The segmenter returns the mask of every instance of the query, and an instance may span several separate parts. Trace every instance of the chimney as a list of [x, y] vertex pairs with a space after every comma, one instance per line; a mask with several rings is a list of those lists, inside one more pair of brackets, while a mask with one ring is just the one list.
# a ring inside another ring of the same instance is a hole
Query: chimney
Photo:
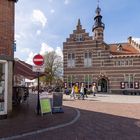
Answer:
[[132, 40], [132, 39], [131, 35], [129, 38], [128, 36], [128, 43], [131, 44]]

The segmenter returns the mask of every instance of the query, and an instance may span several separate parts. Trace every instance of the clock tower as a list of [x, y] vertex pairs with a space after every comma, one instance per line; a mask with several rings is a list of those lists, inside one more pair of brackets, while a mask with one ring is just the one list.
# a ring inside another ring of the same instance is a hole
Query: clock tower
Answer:
[[94, 40], [100, 41], [103, 41], [104, 39], [104, 30], [105, 26], [103, 22], [102, 23], [102, 18], [101, 13], [100, 15], [101, 10], [99, 6], [97, 6], [96, 11], [96, 16], [94, 18], [94, 22], [95, 20], [92, 30], [94, 34], [94, 38], [93, 36]]

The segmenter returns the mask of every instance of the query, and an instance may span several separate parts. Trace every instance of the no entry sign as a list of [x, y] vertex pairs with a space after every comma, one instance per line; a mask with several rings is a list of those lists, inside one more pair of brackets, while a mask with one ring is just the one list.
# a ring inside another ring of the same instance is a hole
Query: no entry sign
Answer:
[[33, 59], [34, 64], [38, 66], [42, 66], [44, 63], [44, 59], [42, 55], [38, 54], [34, 56]]

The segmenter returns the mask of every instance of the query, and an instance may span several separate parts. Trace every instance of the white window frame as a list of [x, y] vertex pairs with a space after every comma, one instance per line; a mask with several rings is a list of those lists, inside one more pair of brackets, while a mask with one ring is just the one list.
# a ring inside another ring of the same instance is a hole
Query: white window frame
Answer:
[[[90, 52], [85, 52], [84, 55], [84, 67], [92, 67], [92, 53]], [[87, 53], [87, 59], [85, 56]], [[90, 55], [91, 55], [91, 56], [90, 57]]]
[[[75, 53], [68, 53], [67, 56], [67, 67], [70, 68], [74, 68], [75, 66]], [[70, 59], [69, 57], [70, 54]], [[74, 59], [73, 57], [74, 54]]]
[[[128, 89], [134, 89], [134, 82], [135, 74], [124, 74], [124, 82], [125, 82], [129, 85], [125, 88]], [[131, 86], [131, 83], [133, 83], [133, 87], [131, 88], [130, 84]], [[131, 79], [132, 76], [132, 81]]]
[[80, 42], [83, 41], [82, 38], [82, 34], [76, 34], [76, 41]]

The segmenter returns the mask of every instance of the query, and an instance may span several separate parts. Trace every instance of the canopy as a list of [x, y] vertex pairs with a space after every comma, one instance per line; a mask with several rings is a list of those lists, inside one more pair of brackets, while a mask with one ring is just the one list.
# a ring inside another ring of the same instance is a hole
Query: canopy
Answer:
[[[32, 68], [33, 66], [25, 62], [18, 59], [14, 61], [14, 75], [21, 75], [28, 79], [32, 80], [33, 79], [37, 78], [38, 77], [38, 73], [37, 72], [33, 72]], [[45, 73], [39, 73], [39, 76], [41, 76], [45, 75]]]

